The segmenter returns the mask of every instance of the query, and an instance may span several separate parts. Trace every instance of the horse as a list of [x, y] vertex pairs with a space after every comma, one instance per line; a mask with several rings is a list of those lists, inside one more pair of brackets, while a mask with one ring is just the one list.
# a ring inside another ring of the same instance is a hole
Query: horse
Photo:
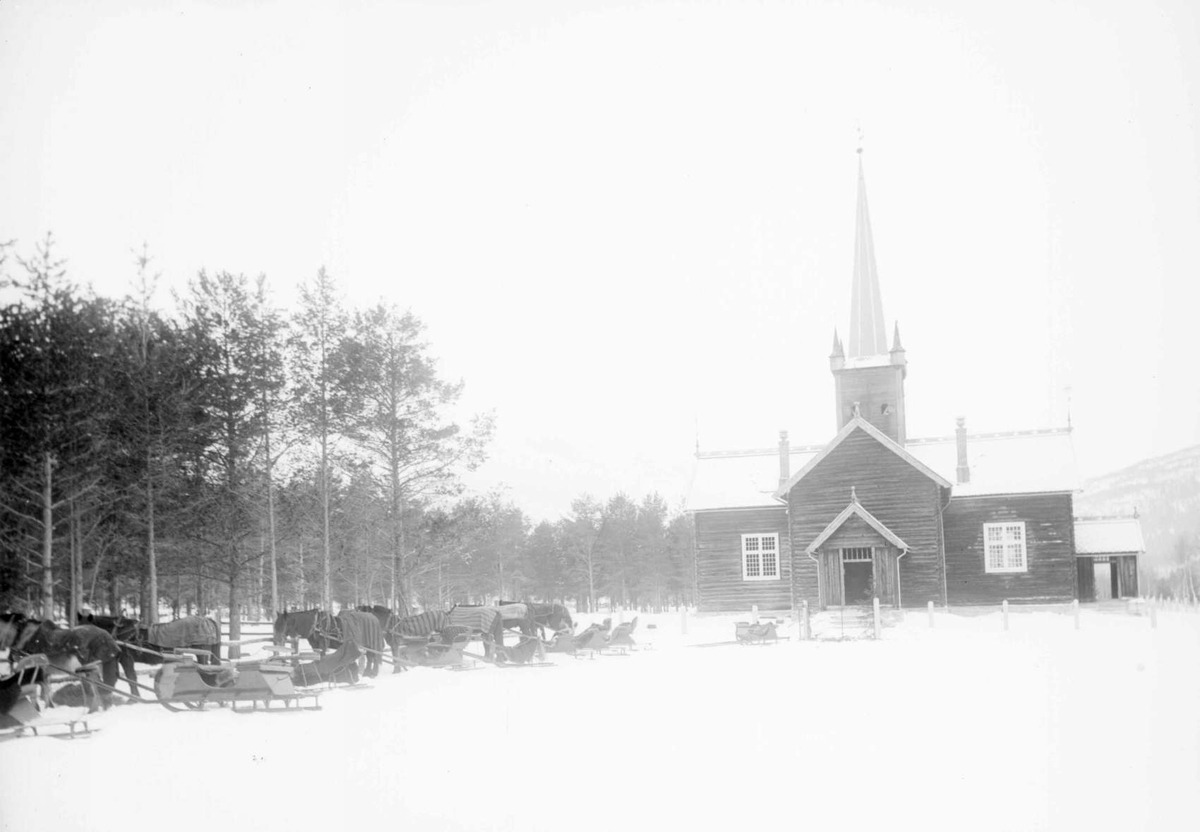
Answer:
[[304, 611], [280, 613], [274, 625], [274, 643], [281, 645], [288, 638], [305, 638], [314, 649], [323, 653], [329, 649], [337, 650], [345, 641], [352, 641], [366, 656], [366, 676], [377, 676], [382, 652], [385, 646], [382, 629], [374, 614], [344, 609], [336, 617], [324, 611], [314, 609]]
[[[557, 603], [537, 603], [527, 601], [523, 602], [527, 607], [541, 639], [545, 641], [545, 631], [548, 627], [554, 634], [563, 630], [574, 630], [575, 625], [569, 611], [564, 605]], [[512, 602], [500, 602], [504, 605]]]
[[395, 619], [393, 629], [396, 635], [402, 639], [406, 637], [411, 638], [427, 637], [436, 632], [440, 633], [449, 625], [448, 614], [443, 610], [430, 610], [419, 614]]
[[479, 605], [457, 604], [448, 611], [447, 616], [448, 625], [466, 627], [473, 633], [479, 636], [483, 644], [485, 658], [493, 661], [494, 647], [504, 645], [504, 619], [499, 607]]
[[382, 628], [377, 618], [373, 613], [354, 610], [342, 610], [330, 622], [329, 636], [340, 644], [347, 643], [355, 645], [365, 654], [366, 662], [365, 675], [369, 677], [377, 677], [385, 644]]
[[135, 662], [156, 665], [163, 663], [162, 655], [171, 649], [188, 648], [206, 651], [208, 656], [202, 654], [197, 657], [197, 663], [219, 665], [220, 649], [220, 625], [213, 619], [192, 616], [158, 625], [142, 626], [138, 620], [122, 616], [106, 616], [89, 613], [77, 613], [77, 621], [81, 624], [92, 624], [111, 634], [121, 647], [119, 663], [132, 692], [138, 695]]
[[273, 627], [273, 640], [276, 645], [283, 645], [288, 638], [305, 638], [314, 650], [324, 652], [329, 645], [325, 634], [329, 631], [330, 627], [326, 622], [331, 617], [326, 613], [317, 609], [279, 613]]
[[396, 631], [396, 622], [399, 620], [389, 608], [379, 605], [356, 607], [357, 611], [374, 615], [380, 624], [384, 639], [391, 652], [393, 660], [393, 673], [400, 673], [404, 669], [399, 661], [402, 644], [402, 640]]
[[[100, 664], [102, 680], [105, 687], [100, 690], [99, 701], [106, 711], [112, 704], [111, 691], [117, 682], [120, 649], [112, 635], [93, 625], [83, 625], [68, 629], [59, 629], [51, 622], [29, 620], [11, 648], [25, 654], [45, 654], [53, 668], [73, 673], [82, 666], [96, 663]], [[83, 685], [90, 712], [98, 710], [94, 688], [85, 678]]]

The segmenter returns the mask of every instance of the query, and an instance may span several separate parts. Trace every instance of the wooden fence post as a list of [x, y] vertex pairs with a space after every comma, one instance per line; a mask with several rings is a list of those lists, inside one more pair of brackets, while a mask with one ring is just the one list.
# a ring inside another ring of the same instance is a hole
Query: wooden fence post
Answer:
[[1009, 631], [1009, 606], [1007, 600], [1003, 600], [1002, 602], [1003, 624], [1004, 631]]
[[681, 610], [681, 635], [688, 635], [688, 625], [687, 608], [683, 607]]
[[751, 623], [755, 625], [759, 624], [759, 613], [757, 604], [753, 604], [751, 612]]
[[1078, 599], [1072, 600], [1072, 609], [1074, 620], [1074, 627], [1076, 630], [1080, 630], [1080, 608]]
[[806, 640], [811, 639], [811, 623], [809, 613], [809, 608], [807, 600], [801, 601], [801, 639]]
[[875, 639], [880, 639], [881, 634], [880, 611], [880, 606], [878, 597], [873, 598], [873, 612], [874, 634]]
[[931, 629], [934, 628], [934, 605], [933, 601], [929, 601], [927, 606], [928, 612], [928, 624]]
[[1154, 599], [1149, 602], [1150, 610], [1150, 620], [1152, 629], [1157, 629], [1157, 605]]

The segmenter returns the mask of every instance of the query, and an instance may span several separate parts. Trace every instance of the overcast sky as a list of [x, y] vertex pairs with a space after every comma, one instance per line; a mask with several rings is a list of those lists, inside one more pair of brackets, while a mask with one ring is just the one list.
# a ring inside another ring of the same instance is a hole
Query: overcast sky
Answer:
[[559, 517], [575, 495], [659, 492], [674, 506], [687, 495], [695, 448], [771, 447], [785, 428], [796, 444], [825, 442], [836, 430], [828, 359], [834, 327], [848, 328], [859, 125], [885, 314], [899, 322], [909, 361], [907, 401], [909, 436], [949, 435], [959, 414], [973, 431], [1014, 430], [1066, 424], [1068, 395], [1081, 472], [1088, 477], [1200, 441], [1200, 373], [1196, 340], [1200, 276], [1200, 24], [1194, 2], [631, 3], [505, 2], [0, 2], [0, 237], [29, 247], [52, 229], [75, 279], [121, 295], [134, 272], [129, 249], [148, 243], [167, 290], [203, 268], [268, 274], [282, 300], [324, 264], [360, 303], [390, 297], [422, 318], [445, 375], [466, 381], [465, 412], [495, 409], [499, 426], [489, 462], [469, 480], [478, 489], [500, 486], [535, 519]]

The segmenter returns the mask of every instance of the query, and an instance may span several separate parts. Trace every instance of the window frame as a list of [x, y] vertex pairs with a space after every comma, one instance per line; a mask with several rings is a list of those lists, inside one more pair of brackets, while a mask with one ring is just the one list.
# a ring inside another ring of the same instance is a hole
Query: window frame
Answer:
[[[1005, 521], [983, 524], [983, 563], [986, 574], [1010, 574], [1025, 573], [1029, 571], [1027, 527], [1025, 521]], [[988, 548], [993, 545], [1001, 546], [1002, 566], [992, 566]], [[991, 544], [988, 532], [993, 529], [1000, 529], [1001, 538], [998, 544]], [[1011, 565], [1010, 560], [1016, 549], [1019, 542], [1019, 565]], [[1020, 541], [1014, 541], [1009, 530], [1020, 528]]]
[[[781, 579], [781, 556], [778, 533], [742, 533], [741, 538], [741, 548], [742, 580], [750, 582], [771, 581], [777, 581]], [[774, 575], [763, 574], [763, 553], [767, 550], [762, 547], [761, 541], [770, 538], [774, 541], [773, 551], [775, 559], [774, 564]], [[758, 540], [758, 548], [754, 553], [758, 558], [758, 575], [749, 575], [749, 566], [747, 543], [750, 539]]]

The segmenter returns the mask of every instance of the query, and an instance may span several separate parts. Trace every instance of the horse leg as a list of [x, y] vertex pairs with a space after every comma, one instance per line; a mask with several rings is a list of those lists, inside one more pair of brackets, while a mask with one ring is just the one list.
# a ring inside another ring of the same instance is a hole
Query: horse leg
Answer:
[[127, 682], [131, 692], [134, 696], [140, 696], [136, 680], [136, 670], [133, 657], [127, 649], [122, 648], [119, 658], [120, 666], [124, 670]]
[[[102, 683], [115, 691], [118, 678], [118, 658], [114, 657], [102, 663], [101, 670]], [[113, 706], [112, 691], [110, 690], [101, 689], [100, 694], [104, 709], [106, 710]]]

